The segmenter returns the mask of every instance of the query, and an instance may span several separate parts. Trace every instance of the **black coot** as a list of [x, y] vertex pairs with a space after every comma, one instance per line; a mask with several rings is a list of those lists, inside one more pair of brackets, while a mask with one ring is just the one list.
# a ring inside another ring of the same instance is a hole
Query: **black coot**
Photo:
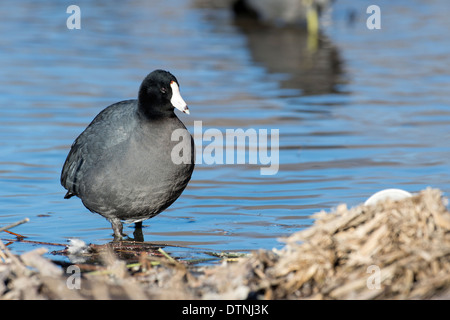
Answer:
[[[143, 220], [154, 217], [172, 204], [181, 194], [190, 180], [194, 167], [194, 143], [192, 137], [174, 112], [174, 107], [185, 113], [190, 114], [187, 106], [180, 94], [178, 81], [171, 73], [161, 70], [155, 70], [144, 79], [140, 87], [137, 100], [129, 100], [116, 103], [102, 110], [74, 142], [63, 167], [61, 177], [61, 184], [68, 190], [65, 199], [77, 195], [88, 209], [105, 217], [111, 222], [116, 241], [122, 239], [122, 220], [126, 223], [136, 223], [136, 230], [140, 229]], [[140, 230], [138, 238], [143, 237]]]

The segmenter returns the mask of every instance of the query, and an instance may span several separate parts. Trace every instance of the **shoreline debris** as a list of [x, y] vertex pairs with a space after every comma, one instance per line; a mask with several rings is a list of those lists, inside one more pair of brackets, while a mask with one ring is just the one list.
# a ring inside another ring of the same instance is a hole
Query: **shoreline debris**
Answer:
[[[349, 209], [344, 203], [331, 212], [322, 211], [316, 214], [314, 225], [283, 239], [285, 246], [282, 250], [260, 250], [228, 260], [226, 254], [220, 265], [206, 266], [195, 266], [178, 260], [159, 248], [139, 252], [136, 261], [128, 264], [118, 257], [119, 245], [85, 246], [78, 244], [83, 255], [89, 255], [90, 247], [96, 247], [97, 264], [74, 264], [79, 272], [68, 272], [69, 268], [61, 268], [49, 260], [41, 256], [45, 249], [38, 249], [16, 256], [0, 241], [0, 299], [7, 299], [450, 299], [450, 213], [440, 190], [428, 188], [419, 193], [397, 201], [383, 199], [370, 206], [362, 205]], [[79, 281], [79, 289], [70, 289], [75, 281]]]

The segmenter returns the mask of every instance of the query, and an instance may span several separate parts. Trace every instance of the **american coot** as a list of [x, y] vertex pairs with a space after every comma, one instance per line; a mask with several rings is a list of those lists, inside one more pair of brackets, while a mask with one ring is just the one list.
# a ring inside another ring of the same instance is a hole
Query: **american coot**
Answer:
[[[77, 195], [88, 209], [105, 217], [111, 222], [115, 240], [123, 239], [122, 222], [136, 224], [135, 238], [143, 239], [141, 229], [142, 221], [154, 217], [172, 204], [181, 194], [190, 180], [194, 167], [194, 141], [184, 125], [174, 113], [174, 108], [189, 114], [188, 108], [180, 94], [178, 81], [171, 73], [161, 70], [155, 70], [144, 79], [140, 87], [137, 100], [128, 100], [116, 103], [102, 110], [73, 143], [62, 170], [61, 183], [68, 191], [64, 198], [68, 198]], [[190, 153], [191, 162], [178, 164], [181, 161], [172, 161], [171, 155], [173, 147]], [[172, 141], [172, 134], [176, 129], [179, 141]]]

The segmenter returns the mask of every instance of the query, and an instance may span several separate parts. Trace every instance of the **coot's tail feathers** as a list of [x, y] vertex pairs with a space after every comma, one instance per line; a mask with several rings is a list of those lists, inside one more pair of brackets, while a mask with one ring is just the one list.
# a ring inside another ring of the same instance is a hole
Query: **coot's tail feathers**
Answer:
[[75, 194], [69, 191], [68, 191], [64, 197], [64, 199], [68, 199], [74, 196], [75, 196]]

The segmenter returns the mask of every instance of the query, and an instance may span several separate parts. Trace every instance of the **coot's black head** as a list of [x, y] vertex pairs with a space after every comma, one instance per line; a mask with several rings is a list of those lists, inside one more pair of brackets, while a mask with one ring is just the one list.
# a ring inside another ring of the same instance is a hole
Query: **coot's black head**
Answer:
[[150, 117], [157, 117], [174, 116], [174, 107], [185, 113], [189, 114], [189, 110], [186, 103], [180, 95], [179, 84], [175, 76], [174, 76], [169, 72], [162, 70], [155, 70], [148, 75], [143, 81], [140, 87], [138, 98], [140, 111]]

